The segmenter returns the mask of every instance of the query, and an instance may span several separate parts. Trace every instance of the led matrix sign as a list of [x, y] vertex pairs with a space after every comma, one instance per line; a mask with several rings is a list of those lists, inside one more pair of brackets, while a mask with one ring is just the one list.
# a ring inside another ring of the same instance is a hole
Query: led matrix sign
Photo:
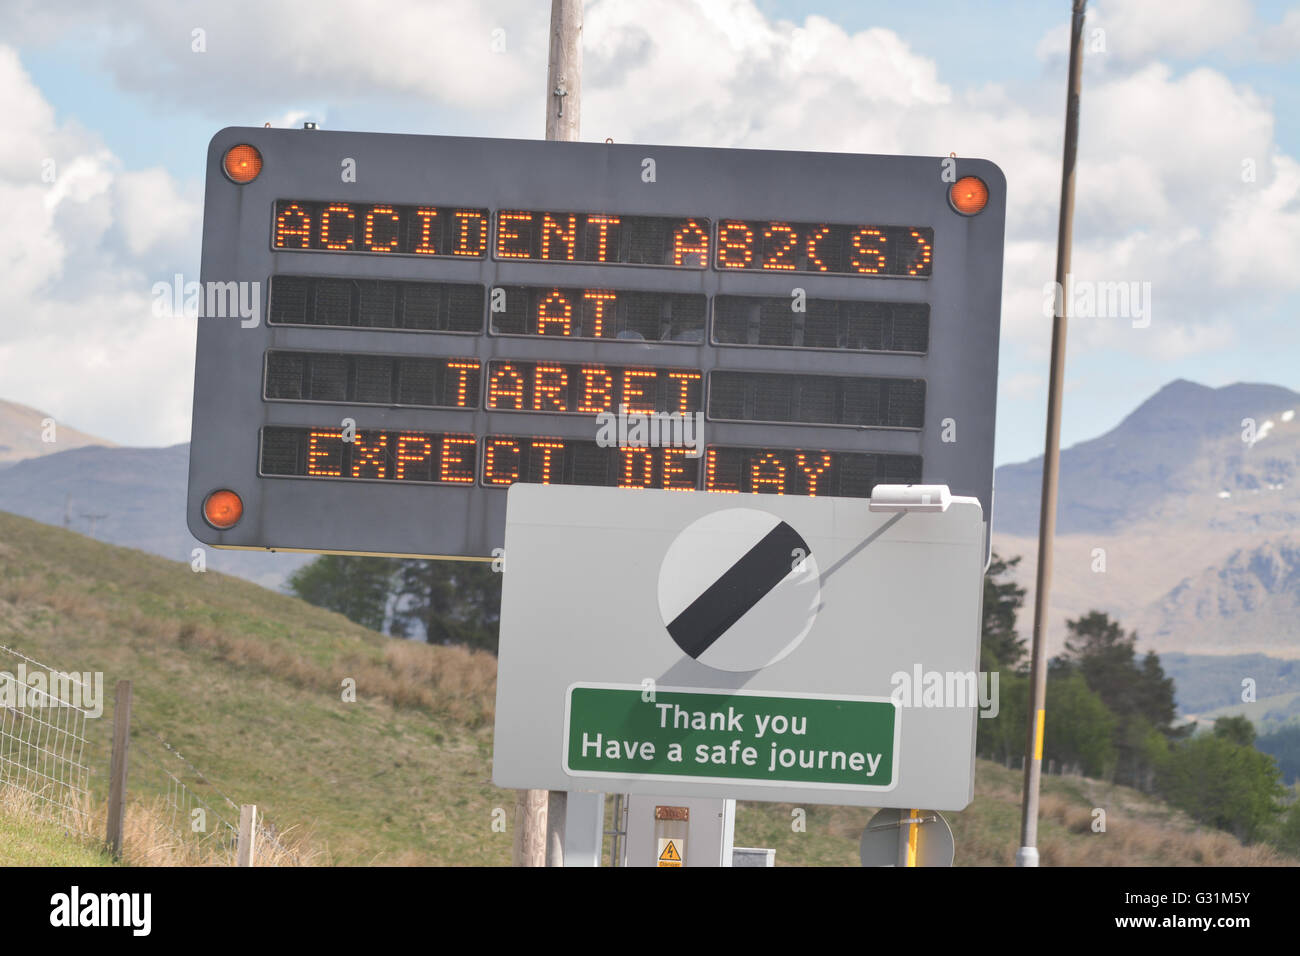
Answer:
[[719, 224], [716, 261], [718, 268], [772, 272], [838, 274], [927, 278], [932, 272], [934, 249], [934, 230], [926, 226], [903, 227], [876, 225], [849, 225], [820, 223], [724, 220]]
[[480, 285], [464, 283], [425, 282], [276, 275], [270, 279], [268, 322], [274, 325], [329, 326], [340, 328], [479, 333], [483, 330], [484, 288]]
[[[200, 322], [189, 507], [191, 528], [201, 540], [228, 546], [489, 557], [504, 533], [505, 488], [523, 482], [707, 492], [866, 498], [878, 483], [937, 482], [991, 505], [992, 445], [1005, 187], [1000, 171], [982, 160], [957, 160], [958, 176], [974, 176], [988, 188], [983, 212], [954, 204], [940, 159], [490, 140], [251, 129], [222, 131], [211, 143], [204, 221], [203, 281], [257, 283], [266, 321], [251, 329], [213, 319]], [[205, 504], [219, 492], [232, 493], [241, 505], [215, 524]], [[224, 170], [225, 155], [236, 147], [257, 158], [238, 179]], [[337, 169], [347, 156], [367, 175], [340, 188]], [[656, 159], [656, 181], [641, 179], [644, 158]], [[940, 440], [948, 421], [962, 441]]]
[[487, 212], [483, 209], [384, 204], [364, 205], [340, 201], [322, 202], [278, 200], [274, 209], [272, 243], [274, 249], [421, 255], [433, 257], [483, 258], [487, 250], [488, 224]]
[[635, 413], [658, 412], [693, 413], [701, 409], [702, 372], [692, 369], [655, 368], [651, 366], [625, 367], [600, 364], [540, 363], [517, 361], [497, 361], [490, 364], [486, 403], [488, 409], [595, 415], [622, 409]]
[[595, 442], [543, 436], [490, 435], [479, 441], [466, 433], [437, 433], [399, 430], [358, 432], [349, 443], [340, 429], [266, 427], [261, 436], [260, 473], [265, 476], [438, 484], [480, 484], [502, 488], [517, 481], [668, 490], [822, 495], [867, 498], [876, 484], [918, 482], [921, 462], [916, 456], [832, 452], [822, 449], [784, 449], [708, 447], [700, 457], [693, 457], [683, 448], [603, 447]]
[[494, 254], [497, 259], [555, 262], [654, 265], [701, 269], [707, 267], [710, 238], [710, 221], [702, 217], [683, 218], [627, 215], [616, 213], [577, 213], [501, 210], [496, 213], [496, 239]]
[[534, 287], [497, 287], [499, 309], [491, 313], [491, 331], [498, 335], [528, 335], [586, 339], [689, 343], [703, 342], [707, 301], [703, 294], [658, 293], [645, 291], [534, 286]]
[[481, 365], [476, 359], [426, 358], [364, 354], [297, 352], [270, 350], [266, 354], [265, 398], [270, 401], [295, 401], [437, 408], [477, 408], [480, 403]]

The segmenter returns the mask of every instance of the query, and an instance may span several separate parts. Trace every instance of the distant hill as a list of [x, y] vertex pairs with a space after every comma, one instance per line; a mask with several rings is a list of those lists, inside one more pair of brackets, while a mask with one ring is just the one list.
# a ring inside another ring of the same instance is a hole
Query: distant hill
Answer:
[[[1063, 449], [1049, 647], [1060, 650], [1065, 620], [1095, 608], [1113, 613], [1128, 628], [1138, 630], [1141, 647], [1206, 654], [1264, 653], [1278, 657], [1300, 658], [1300, 393], [1272, 385], [1236, 384], [1214, 389], [1180, 379], [1159, 390], [1106, 435]], [[1022, 555], [1018, 578], [1032, 593], [1042, 459], [997, 468], [993, 547], [1005, 556]], [[1033, 621], [1027, 612], [1018, 623], [1026, 635]], [[1246, 441], [1245, 418], [1253, 420], [1253, 441]]]
[[[1295, 480], [1300, 442], [1300, 393], [1273, 385], [1237, 384], [1216, 389], [1177, 379], [1146, 400], [1110, 432], [1062, 450], [1057, 533], [1123, 533], [1129, 526], [1163, 516], [1211, 528], [1236, 519], [1226, 515], [1220, 492], [1239, 497], [1275, 491], [1252, 502], [1251, 514], [1271, 513], [1264, 523], [1274, 527], [1300, 527], [1300, 482]], [[1036, 536], [1042, 473], [1042, 456], [1024, 463], [1005, 465], [996, 470], [995, 532], [1014, 536]], [[1242, 419], [1253, 417], [1264, 434], [1252, 447], [1242, 440]]]
[[1180, 713], [1199, 715], [1243, 703], [1244, 679], [1253, 681], [1254, 696], [1259, 700], [1287, 694], [1300, 693], [1300, 660], [1281, 660], [1258, 654], [1229, 657], [1187, 654], [1172, 652], [1161, 656], [1162, 667], [1175, 681], [1177, 705]]
[[46, 413], [15, 402], [0, 399], [0, 469], [17, 461], [56, 453], [89, 445], [115, 447], [112, 442], [87, 434], [56, 420], [52, 442], [44, 441], [46, 428], [43, 422], [54, 417]]
[[188, 443], [165, 448], [85, 447], [25, 460], [0, 471], [0, 509], [48, 524], [65, 526], [111, 543], [136, 548], [174, 560], [190, 563], [193, 548], [204, 547], [207, 568], [247, 579], [278, 590], [293, 571], [313, 559], [311, 555], [220, 550], [203, 545], [190, 534], [185, 517], [188, 474]]

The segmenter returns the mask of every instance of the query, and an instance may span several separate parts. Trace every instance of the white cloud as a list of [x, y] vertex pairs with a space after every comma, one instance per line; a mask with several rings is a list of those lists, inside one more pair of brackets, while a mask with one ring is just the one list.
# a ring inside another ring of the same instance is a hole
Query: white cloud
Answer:
[[712, 4], [664, 0], [631, 3], [609, 0], [591, 5], [584, 23], [585, 44], [584, 125], [588, 138], [698, 145], [893, 152], [903, 143], [908, 110], [950, 102], [951, 90], [939, 81], [936, 63], [914, 52], [893, 32], [874, 28], [851, 35], [824, 17], [811, 16], [801, 25], [766, 20], [748, 0]]
[[1041, 374], [1025, 372], [1021, 372], [999, 377], [999, 395], [1008, 399], [1017, 400], [1038, 396], [1046, 389], [1047, 381]]
[[116, 180], [118, 214], [128, 248], [133, 255], [140, 256], [164, 244], [185, 243], [201, 225], [201, 207], [180, 194], [172, 177], [162, 167], [142, 171], [121, 173]]
[[[387, 91], [421, 101], [470, 108], [496, 107], [537, 91], [537, 63], [545, 64], [548, 4], [519, 0], [499, 0], [489, 6], [474, 0], [441, 0], [437, 3], [324, 3], [317, 0], [244, 1], [196, 6], [165, 0], [137, 0], [127, 6], [88, 0], [33, 5], [23, 0], [7, 0], [0, 9], [12, 40], [43, 39], [73, 31], [100, 31], [109, 41], [97, 45], [119, 85], [155, 100], [213, 112], [256, 109], [288, 99], [309, 100], [326, 87], [341, 96]], [[505, 53], [493, 53], [493, 30], [504, 30]], [[204, 52], [194, 52], [193, 30], [204, 30]]]
[[54, 414], [58, 420], [115, 440], [143, 444], [172, 443], [187, 435], [195, 333], [192, 321], [153, 318], [150, 307], [151, 270], [179, 247], [194, 245], [200, 212], [195, 198], [185, 196], [165, 170], [123, 171], [120, 161], [92, 135], [70, 124], [61, 124], [10, 48], [0, 46], [0, 99], [9, 105], [7, 135], [0, 143], [0, 206], [9, 221], [24, 227], [0, 232], [0, 394]]
[[[1251, 0], [1104, 0], [1088, 9], [1085, 21], [1084, 41], [1086, 49], [1097, 40], [1094, 31], [1104, 32], [1104, 53], [1098, 52], [1092, 56], [1128, 65], [1143, 63], [1156, 58], [1189, 59], [1231, 44], [1245, 36], [1252, 26], [1253, 10]], [[1068, 56], [1070, 28], [1067, 14], [1062, 25], [1049, 32], [1040, 43], [1036, 52], [1043, 59]]]
[[1300, 5], [1287, 11], [1282, 20], [1276, 26], [1269, 25], [1261, 29], [1259, 40], [1260, 51], [1267, 57], [1279, 59], [1283, 59], [1300, 55]]
[[1230, 200], [1213, 236], [1213, 246], [1218, 265], [1217, 284], [1236, 288], [1255, 282], [1271, 288], [1300, 288], [1300, 182], [1300, 163], [1288, 156], [1274, 155], [1271, 164], [1273, 175], [1268, 185], [1241, 184], [1237, 195]]

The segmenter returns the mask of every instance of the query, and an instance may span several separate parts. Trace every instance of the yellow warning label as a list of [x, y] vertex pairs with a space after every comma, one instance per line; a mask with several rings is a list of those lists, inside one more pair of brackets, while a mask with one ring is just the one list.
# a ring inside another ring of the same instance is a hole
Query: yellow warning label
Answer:
[[659, 853], [657, 866], [662, 867], [682, 867], [682, 860], [675, 841], [671, 839], [666, 840], [661, 840], [661, 852]]

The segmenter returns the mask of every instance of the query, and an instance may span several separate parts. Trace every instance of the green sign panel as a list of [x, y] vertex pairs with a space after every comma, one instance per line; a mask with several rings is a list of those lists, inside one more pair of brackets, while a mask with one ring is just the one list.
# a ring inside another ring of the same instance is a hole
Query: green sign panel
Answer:
[[808, 695], [771, 696], [748, 692], [700, 692], [589, 684], [570, 687], [566, 710], [566, 772], [580, 776], [643, 776], [772, 784], [796, 783], [815, 787], [889, 789], [894, 786], [899, 720], [897, 704], [884, 698]]

